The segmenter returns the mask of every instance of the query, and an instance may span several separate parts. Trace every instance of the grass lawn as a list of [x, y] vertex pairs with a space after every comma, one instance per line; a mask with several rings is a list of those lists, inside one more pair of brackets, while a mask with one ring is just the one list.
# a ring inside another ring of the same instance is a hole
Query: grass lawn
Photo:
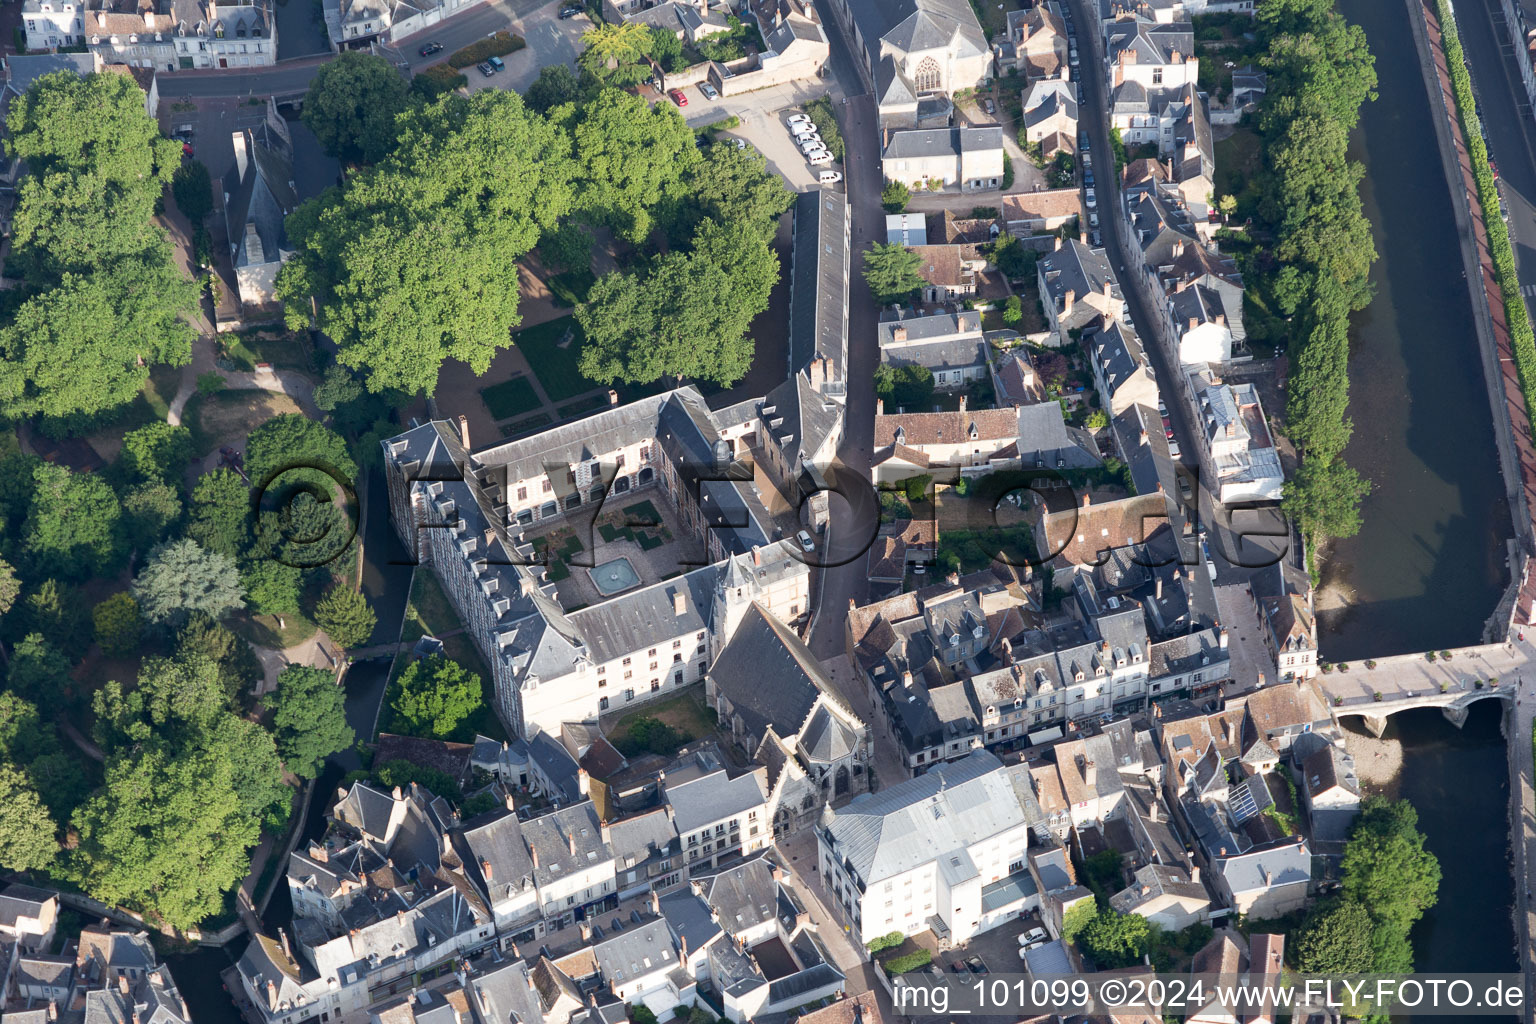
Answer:
[[200, 456], [206, 456], [222, 445], [243, 440], [259, 425], [280, 414], [301, 412], [299, 406], [286, 394], [262, 390], [224, 390], [211, 395], [194, 395], [188, 402], [182, 421], [193, 433], [194, 451]]
[[181, 368], [162, 365], [157, 365], [150, 370], [150, 379], [140, 394], [158, 420], [165, 420], [169, 412], [170, 404], [180, 386]]
[[[516, 332], [513, 341], [521, 349], [551, 400], [557, 402], [564, 401], [600, 386], [581, 375], [579, 368], [580, 351], [584, 340], [582, 330], [573, 317], [565, 317]], [[571, 331], [571, 340], [562, 348], [560, 344], [567, 332]]]
[[526, 376], [516, 376], [480, 390], [480, 397], [495, 420], [507, 420], [538, 409], [540, 405], [531, 382]]
[[717, 724], [716, 714], [705, 703], [702, 683], [692, 684], [671, 698], [645, 703], [635, 709], [616, 715], [604, 728], [607, 738], [617, 746], [627, 741], [632, 722], [640, 717], [654, 718], [671, 727], [684, 737], [681, 742], [685, 743], [706, 736], [715, 731]]
[[260, 614], [241, 613], [232, 617], [228, 623], [232, 630], [252, 644], [269, 648], [284, 649], [297, 645], [313, 637], [318, 631], [316, 624], [300, 614], [283, 615], [281, 627], [276, 616], [264, 613]]
[[501, 426], [503, 438], [511, 438], [525, 434], [548, 425], [553, 422], [548, 413], [539, 413], [532, 416], [506, 424]]
[[974, 0], [973, 5], [985, 34], [988, 39], [1005, 32], [1007, 27], [1006, 16], [1009, 11], [1021, 9], [1027, 6], [1020, 0]]
[[459, 617], [444, 593], [433, 572], [429, 571], [414, 572], [411, 593], [400, 638], [403, 643], [412, 644], [423, 635], [437, 635], [459, 628], [461, 624]]
[[1226, 195], [1241, 196], [1248, 183], [1260, 168], [1262, 141], [1258, 134], [1250, 129], [1239, 126], [1230, 137], [1215, 142], [1215, 151], [1217, 167], [1214, 186], [1217, 196]]
[[252, 372], [258, 363], [268, 363], [275, 369], [293, 370], [312, 374], [315, 369], [314, 350], [306, 338], [284, 331], [275, 331], [269, 328], [254, 328], [243, 332], [221, 334], [218, 338], [221, 354], [228, 359], [240, 370]]

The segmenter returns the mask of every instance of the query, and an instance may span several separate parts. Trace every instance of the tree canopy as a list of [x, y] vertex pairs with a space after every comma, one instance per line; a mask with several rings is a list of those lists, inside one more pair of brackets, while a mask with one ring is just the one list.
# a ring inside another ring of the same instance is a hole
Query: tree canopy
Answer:
[[246, 485], [233, 470], [220, 468], [200, 476], [193, 490], [190, 518], [186, 532], [189, 538], [196, 541], [207, 550], [233, 558], [243, 554], [253, 537], [250, 519], [250, 494]]
[[355, 738], [354, 731], [345, 721], [344, 692], [329, 672], [307, 666], [289, 665], [278, 677], [276, 691], [265, 698], [266, 705], [273, 710], [272, 726], [280, 755], [288, 769], [300, 777], [315, 778], [327, 756], [350, 747]]
[[753, 318], [765, 309], [778, 273], [778, 259], [760, 232], [749, 223], [722, 224], [704, 220], [696, 234], [692, 252], [667, 252], [638, 273], [613, 272], [599, 279], [575, 313], [587, 336], [580, 361], [583, 374], [597, 381], [647, 383], [671, 376], [682, 376], [729, 385], [745, 376], [755, 350], [747, 331]]
[[93, 575], [110, 575], [119, 558], [117, 531], [121, 511], [118, 499], [106, 481], [96, 474], [73, 472], [61, 466], [40, 462], [33, 472], [34, 489], [20, 547], [30, 577], [48, 576], [77, 581]]
[[234, 562], [225, 555], [205, 550], [193, 540], [181, 539], [157, 547], [150, 555], [145, 566], [133, 580], [132, 592], [147, 619], [153, 623], [182, 622], [193, 612], [203, 612], [216, 619], [243, 604], [239, 574]]
[[412, 663], [400, 676], [397, 695], [393, 703], [396, 725], [408, 734], [443, 739], [451, 738], [460, 723], [482, 705], [480, 677], [442, 655], [432, 655]]
[[886, 304], [905, 300], [925, 284], [918, 269], [923, 264], [921, 255], [898, 244], [874, 243], [864, 254], [864, 276], [877, 302]]
[[432, 393], [443, 360], [458, 359], [483, 374], [496, 352], [510, 344], [510, 329], [518, 323], [518, 279], [512, 268], [573, 205], [572, 166], [563, 134], [527, 109], [516, 94], [491, 88], [467, 98], [451, 93], [399, 115], [397, 149], [375, 166], [298, 208], [286, 224], [297, 254], [279, 273], [277, 289], [295, 329], [309, 325], [311, 296], [319, 305], [319, 326], [340, 345], [339, 362], [366, 372], [369, 389]]
[[329, 589], [321, 598], [315, 609], [315, 621], [335, 643], [345, 648], [362, 646], [369, 639], [376, 624], [376, 616], [364, 595], [358, 591], [338, 583]]
[[702, 161], [693, 132], [672, 104], [650, 105], [643, 97], [608, 88], [570, 114], [570, 128], [574, 146], [578, 209], [595, 223], [605, 224], [632, 242], [642, 243], [652, 231], [654, 209], [684, 196], [689, 173]]
[[1308, 916], [1294, 938], [1291, 950], [1293, 962], [1301, 972], [1320, 974], [1347, 974], [1372, 972], [1375, 962], [1372, 952], [1372, 934], [1374, 927], [1369, 910], [1352, 899], [1340, 899], [1319, 905]]
[[302, 105], [302, 120], [329, 154], [349, 163], [376, 163], [392, 150], [396, 137], [395, 118], [408, 104], [409, 84], [391, 62], [383, 57], [354, 50], [343, 50], [337, 57], [320, 65]]
[[56, 825], [31, 780], [13, 765], [0, 762], [0, 864], [17, 871], [45, 870], [51, 866], [59, 850], [56, 834]]

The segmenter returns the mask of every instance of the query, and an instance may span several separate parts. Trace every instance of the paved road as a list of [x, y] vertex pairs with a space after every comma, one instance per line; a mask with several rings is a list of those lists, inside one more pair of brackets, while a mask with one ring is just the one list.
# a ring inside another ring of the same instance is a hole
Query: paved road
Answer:
[[839, 113], [846, 146], [844, 171], [852, 218], [850, 243], [851, 251], [848, 390], [845, 436], [839, 455], [838, 473], [848, 477], [846, 493], [865, 497], [866, 501], [832, 499], [830, 561], [845, 561], [821, 571], [818, 583], [821, 591], [818, 616], [810, 645], [821, 659], [843, 652], [844, 625], [850, 598], [863, 604], [868, 594], [868, 580], [863, 556], [878, 526], [878, 512], [866, 500], [874, 496], [868, 485], [873, 435], [874, 389], [857, 384], [871, 379], [879, 358], [876, 331], [878, 310], [862, 272], [861, 253], [883, 238], [883, 211], [880, 205], [880, 149], [875, 106], [866, 92], [840, 25], [826, 0], [817, 4], [831, 44], [830, 68], [847, 99]]
[[193, 70], [162, 74], [157, 81], [163, 104], [173, 104], [183, 98], [192, 99], [226, 97], [288, 95], [305, 92], [320, 66], [330, 59], [330, 53], [280, 62], [272, 66], [241, 71], [228, 69]]

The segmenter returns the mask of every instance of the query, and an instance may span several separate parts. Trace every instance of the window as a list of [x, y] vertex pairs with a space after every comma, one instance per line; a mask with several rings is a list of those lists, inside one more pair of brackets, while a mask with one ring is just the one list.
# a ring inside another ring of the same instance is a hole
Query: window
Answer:
[[674, 664], [678, 663], [682, 661], [682, 657], [681, 653], [675, 653], [673, 657], [674, 657]]
[[919, 91], [933, 91], [941, 88], [942, 80], [941, 70], [936, 60], [931, 57], [926, 57], [919, 64], [913, 77], [914, 84]]
[[648, 655], [654, 657], [657, 653], [657, 648], [653, 648], [648, 651]]
[[649, 670], [656, 670], [658, 666], [658, 662], [654, 661], [649, 662]]
[[598, 666], [597, 673], [600, 677], [606, 673], [606, 666]]
[[624, 679], [628, 680], [633, 677], [633, 670], [626, 670], [624, 673]]
[[541, 487], [542, 491], [547, 493], [552, 489], [550, 481], [547, 478], [541, 481]]
[[606, 710], [609, 706], [609, 699], [606, 695], [599, 698], [599, 710]]
[[657, 692], [660, 688], [660, 684], [659, 680], [653, 679], [650, 686], [651, 692]]
[[631, 657], [626, 657], [622, 659], [622, 665], [628, 667], [631, 663]]
[[1162, 84], [1163, 78], [1163, 70], [1159, 67], [1154, 67], [1152, 70], [1152, 82], [1154, 85], [1158, 85]]
[[624, 694], [626, 702], [634, 701], [635, 692], [632, 688], [624, 690]]
[[696, 641], [702, 642], [705, 638], [705, 633], [702, 631], [696, 634]]
[[675, 639], [672, 644], [672, 647], [675, 651], [681, 648], [682, 639]]

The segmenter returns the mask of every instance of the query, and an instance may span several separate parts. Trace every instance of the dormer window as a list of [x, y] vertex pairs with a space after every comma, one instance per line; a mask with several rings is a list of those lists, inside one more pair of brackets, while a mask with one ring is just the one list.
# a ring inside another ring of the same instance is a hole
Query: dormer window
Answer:
[[974, 627], [972, 632], [974, 637], [981, 640], [985, 635], [985, 629], [984, 625], [979, 625]]
[[954, 647], [958, 646], [960, 638], [958, 634], [952, 634], [949, 638], [949, 642], [950, 646]]

